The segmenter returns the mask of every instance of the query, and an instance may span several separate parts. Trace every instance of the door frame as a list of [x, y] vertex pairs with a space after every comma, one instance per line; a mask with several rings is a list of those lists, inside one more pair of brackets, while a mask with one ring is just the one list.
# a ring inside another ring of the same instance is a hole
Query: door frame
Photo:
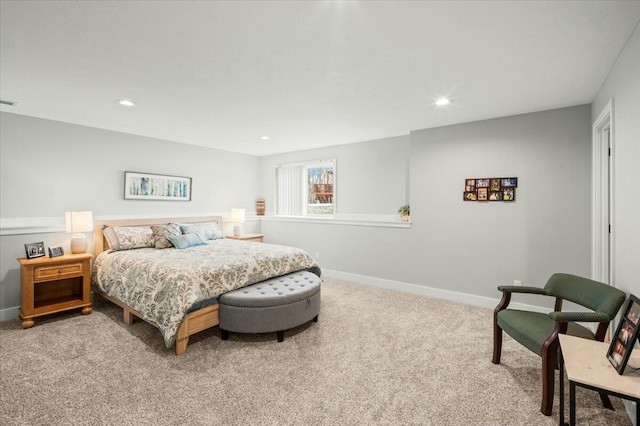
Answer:
[[[592, 147], [592, 278], [598, 281], [605, 282], [615, 287], [614, 272], [614, 238], [615, 234], [614, 215], [615, 152], [614, 147], [615, 138], [614, 125], [614, 99], [610, 99], [593, 124]], [[609, 133], [608, 145], [606, 135], [607, 131]]]

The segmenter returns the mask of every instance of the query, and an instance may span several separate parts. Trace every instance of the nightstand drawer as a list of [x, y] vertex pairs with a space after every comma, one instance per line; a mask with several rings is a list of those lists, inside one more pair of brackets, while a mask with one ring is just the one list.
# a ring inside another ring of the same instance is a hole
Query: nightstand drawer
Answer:
[[48, 281], [53, 279], [74, 277], [83, 275], [84, 273], [83, 263], [75, 263], [71, 264], [67, 264], [56, 266], [36, 267], [34, 273], [34, 282], [43, 281]]

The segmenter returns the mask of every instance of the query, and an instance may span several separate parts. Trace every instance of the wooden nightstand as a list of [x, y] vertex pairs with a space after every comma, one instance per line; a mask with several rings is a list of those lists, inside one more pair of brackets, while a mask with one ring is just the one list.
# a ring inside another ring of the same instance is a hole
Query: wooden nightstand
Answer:
[[69, 254], [53, 258], [45, 257], [31, 259], [21, 258], [17, 259], [21, 266], [21, 306], [19, 312], [23, 328], [31, 328], [34, 324], [34, 318], [45, 315], [68, 310], [81, 308], [84, 315], [91, 313], [90, 285], [91, 267], [90, 262], [93, 256], [86, 253], [84, 254]]
[[254, 242], [263, 242], [263, 239], [264, 235], [262, 234], [242, 234], [244, 235], [233, 236], [235, 235], [229, 235], [225, 238], [232, 239], [245, 241]]

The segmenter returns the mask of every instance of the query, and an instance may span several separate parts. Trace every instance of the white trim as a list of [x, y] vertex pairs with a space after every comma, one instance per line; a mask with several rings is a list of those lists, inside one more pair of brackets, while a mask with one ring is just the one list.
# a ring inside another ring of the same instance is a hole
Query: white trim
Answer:
[[60, 217], [43, 217], [21, 218], [0, 218], [0, 236], [9, 235], [32, 234], [45, 233], [66, 232], [65, 221], [64, 215]]
[[[414, 294], [457, 302], [491, 309], [495, 309], [501, 298], [493, 298], [452, 291], [424, 286], [408, 283], [343, 272], [327, 269], [322, 269], [322, 274], [328, 277], [368, 285], [375, 287], [389, 289]], [[511, 302], [509, 307], [512, 308], [543, 313], [547, 313], [552, 312], [552, 309], [520, 303]]]
[[13, 307], [2, 309], [0, 309], [0, 321], [4, 321], [11, 320], [15, 319], [19, 317], [19, 306], [15, 306], [17, 307]]
[[270, 215], [262, 217], [262, 221], [273, 222], [285, 222], [308, 223], [328, 225], [345, 225], [358, 226], [379, 227], [402, 228], [411, 228], [411, 222], [400, 222], [398, 215], [375, 215], [333, 215], [332, 217], [312, 216], [303, 217], [301, 216], [287, 216], [277, 215], [279, 216]]
[[[0, 218], [0, 236], [49, 233], [66, 232], [65, 221], [65, 216], [58, 217], [42, 217], [20, 218]], [[103, 220], [132, 219], [141, 218], [159, 218], [168, 216], [163, 214], [116, 215], [100, 216], [94, 217], [94, 221]], [[217, 216], [222, 216], [225, 222], [229, 220], [229, 213], [214, 213], [209, 212], [205, 213], [181, 214], [172, 214], [172, 217]], [[261, 216], [257, 216], [255, 212], [248, 212], [245, 218], [245, 222], [257, 221], [261, 221]]]
[[[613, 242], [615, 233], [613, 208], [614, 204], [614, 160], [615, 156], [614, 143], [615, 139], [614, 126], [614, 100], [610, 99], [593, 124], [592, 129], [592, 227], [591, 236], [592, 254], [591, 259], [593, 279], [615, 286], [614, 273], [614, 246]], [[608, 146], [605, 140], [604, 135], [608, 131], [609, 135]], [[608, 225], [611, 225], [611, 233], [609, 233]], [[608, 153], [611, 148], [611, 157]]]
[[[245, 218], [246, 222], [264, 221], [310, 223], [318, 224], [363, 226], [374, 227], [411, 228], [411, 222], [401, 222], [397, 215], [366, 215], [335, 215], [331, 217], [310, 217], [288, 216], [257, 216], [255, 212], [247, 212]], [[0, 218], [0, 236], [33, 234], [66, 232], [64, 216], [56, 217], [10, 218]], [[93, 217], [95, 221], [104, 220], [155, 218], [167, 217], [166, 213], [160, 214], [110, 215]], [[207, 213], [172, 214], [173, 217], [213, 216], [222, 216], [226, 223], [229, 219], [229, 212], [219, 213], [205, 212]]]

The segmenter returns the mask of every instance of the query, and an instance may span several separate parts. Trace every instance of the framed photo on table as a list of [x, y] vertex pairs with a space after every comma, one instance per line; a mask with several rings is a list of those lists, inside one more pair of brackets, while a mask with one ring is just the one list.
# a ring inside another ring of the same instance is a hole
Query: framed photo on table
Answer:
[[25, 248], [26, 256], [29, 259], [46, 256], [45, 255], [44, 242], [38, 242], [36, 243], [29, 243], [25, 244]]
[[607, 357], [619, 374], [623, 374], [634, 345], [639, 336], [640, 324], [640, 299], [632, 294], [631, 294], [626, 302], [622, 317], [612, 340], [611, 344], [607, 353]]

